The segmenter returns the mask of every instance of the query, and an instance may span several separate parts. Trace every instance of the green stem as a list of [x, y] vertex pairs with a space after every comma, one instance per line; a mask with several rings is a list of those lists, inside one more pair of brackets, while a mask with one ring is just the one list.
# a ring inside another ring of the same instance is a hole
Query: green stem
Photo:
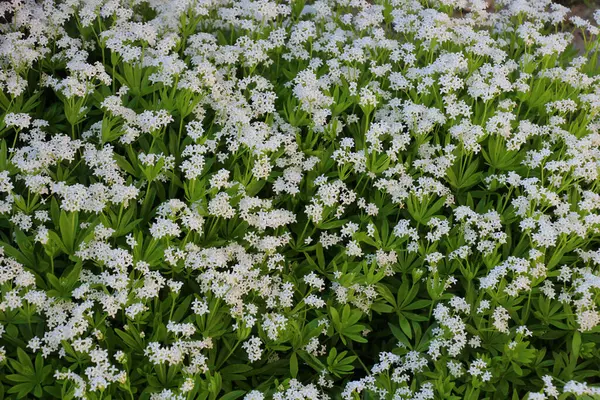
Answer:
[[240, 343], [239, 339], [234, 346], [232, 348], [228, 354], [222, 362], [220, 362], [216, 369], [219, 370], [223, 364], [227, 361], [234, 352]]
[[357, 357], [357, 359], [367, 374], [367, 375], [371, 376], [371, 373], [367, 366], [364, 363], [361, 358], [356, 352], [353, 348], [352, 350], [353, 354]]

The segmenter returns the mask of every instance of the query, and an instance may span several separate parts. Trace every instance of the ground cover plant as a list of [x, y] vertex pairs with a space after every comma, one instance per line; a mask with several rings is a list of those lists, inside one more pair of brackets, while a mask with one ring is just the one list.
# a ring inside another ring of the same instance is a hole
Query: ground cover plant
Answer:
[[[600, 79], [598, 72], [598, 22], [567, 15], [567, 7], [541, 0], [386, 0], [256, 1], [200, 0], [14, 0], [0, 3], [0, 398], [261, 400], [266, 399], [539, 399], [598, 398], [600, 394]], [[570, 46], [574, 32], [584, 37], [584, 51]]]

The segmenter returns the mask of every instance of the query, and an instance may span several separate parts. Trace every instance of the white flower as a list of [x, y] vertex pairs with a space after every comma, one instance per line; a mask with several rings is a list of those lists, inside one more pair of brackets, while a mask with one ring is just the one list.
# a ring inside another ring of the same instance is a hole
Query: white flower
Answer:
[[204, 299], [200, 300], [195, 298], [192, 304], [192, 309], [194, 313], [201, 316], [206, 314], [209, 313], [209, 306], [207, 301], [205, 297]]
[[150, 228], [150, 232], [153, 238], [158, 239], [168, 236], [178, 237], [181, 232], [180, 227], [174, 222], [166, 218], [160, 217], [155, 221]]
[[29, 127], [31, 122], [31, 118], [28, 114], [24, 113], [7, 113], [4, 119], [5, 124], [8, 126], [12, 126], [16, 127], [20, 129], [25, 129]]
[[235, 210], [229, 203], [230, 199], [230, 195], [224, 192], [219, 192], [214, 198], [209, 201], [208, 210], [211, 215], [228, 219], [232, 218], [235, 214]]
[[260, 392], [256, 390], [253, 390], [249, 392], [244, 396], [244, 400], [264, 400], [264, 395]]
[[494, 327], [499, 331], [503, 333], [509, 333], [508, 324], [508, 320], [511, 318], [508, 312], [503, 306], [498, 306], [494, 311], [492, 316], [493, 322]]
[[256, 336], [252, 336], [252, 337], [242, 344], [243, 349], [245, 349], [248, 355], [250, 362], [252, 362], [260, 360], [262, 355], [262, 350], [260, 347], [262, 343], [260, 339]]
[[579, 326], [579, 330], [583, 332], [590, 330], [597, 326], [600, 322], [600, 312], [593, 310], [588, 310], [577, 313], [577, 319]]

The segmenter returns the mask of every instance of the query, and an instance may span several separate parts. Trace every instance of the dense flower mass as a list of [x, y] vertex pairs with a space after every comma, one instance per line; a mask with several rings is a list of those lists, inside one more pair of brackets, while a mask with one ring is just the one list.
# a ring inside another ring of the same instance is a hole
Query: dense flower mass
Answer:
[[[340, 399], [546, 399], [600, 397], [600, 140], [599, 9], [592, 22], [569, 14], [569, 9], [548, 0], [126, 0], [9, 0], [0, 6], [0, 398], [261, 400]], [[572, 45], [575, 34], [584, 40], [579, 49]]]

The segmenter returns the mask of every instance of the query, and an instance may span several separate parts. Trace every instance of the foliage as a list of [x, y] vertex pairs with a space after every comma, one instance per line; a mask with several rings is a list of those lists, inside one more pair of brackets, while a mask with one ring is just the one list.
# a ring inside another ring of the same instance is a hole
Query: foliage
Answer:
[[[140, 0], [16, 1], [1, 3], [0, 66], [0, 398], [257, 400], [264, 399], [538, 399], [600, 396], [600, 178], [600, 84], [597, 24], [567, 15], [568, 9], [545, 0], [497, 0], [492, 10], [484, 0], [326, 0], [316, 1]], [[585, 37], [585, 54], [577, 54], [570, 26]]]

